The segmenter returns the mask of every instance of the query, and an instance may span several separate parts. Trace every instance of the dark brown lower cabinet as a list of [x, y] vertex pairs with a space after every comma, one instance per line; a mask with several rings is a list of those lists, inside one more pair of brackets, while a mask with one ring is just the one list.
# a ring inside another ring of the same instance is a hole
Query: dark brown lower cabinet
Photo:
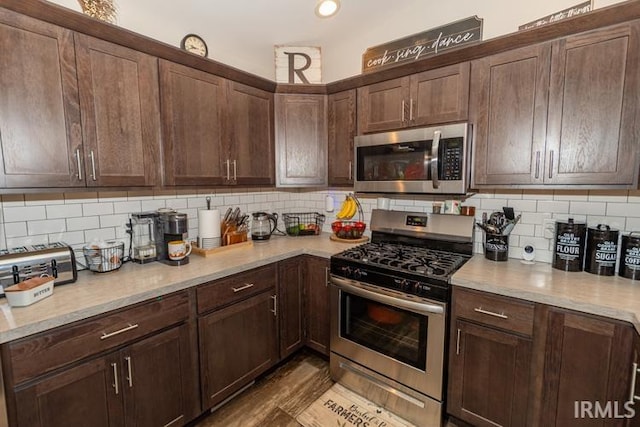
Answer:
[[199, 318], [200, 355], [203, 409], [211, 408], [247, 385], [259, 375], [277, 363], [278, 359], [278, 351], [276, 305], [275, 287], [271, 289], [210, 313]]
[[460, 419], [477, 426], [525, 426], [527, 417], [531, 352], [532, 341], [514, 334], [459, 320], [455, 324], [455, 344], [452, 348], [453, 353], [449, 373], [448, 411]]
[[298, 256], [278, 263], [278, 299], [279, 341], [280, 359], [283, 359], [290, 355], [304, 346], [305, 342], [303, 301], [304, 295], [304, 284], [302, 276], [303, 268], [303, 257]]
[[197, 397], [191, 392], [193, 383], [188, 325], [181, 325], [155, 335], [117, 351], [85, 362], [30, 383], [26, 386], [18, 388], [15, 393], [18, 426], [48, 427], [121, 426], [151, 426], [182, 425], [198, 414], [185, 413], [185, 408], [191, 407], [190, 402]]
[[327, 356], [329, 355], [329, 334], [330, 330], [329, 313], [329, 292], [328, 283], [329, 261], [330, 260], [311, 256], [307, 256], [305, 262], [304, 276], [305, 296], [305, 312], [307, 317], [306, 328], [306, 345], [312, 349], [317, 351]]
[[632, 363], [632, 344], [634, 336], [633, 328], [627, 324], [611, 320], [558, 309], [550, 309], [548, 314], [544, 366], [543, 372], [542, 405], [539, 424], [545, 426], [622, 426], [627, 422], [624, 404], [628, 400], [631, 384], [630, 375]]

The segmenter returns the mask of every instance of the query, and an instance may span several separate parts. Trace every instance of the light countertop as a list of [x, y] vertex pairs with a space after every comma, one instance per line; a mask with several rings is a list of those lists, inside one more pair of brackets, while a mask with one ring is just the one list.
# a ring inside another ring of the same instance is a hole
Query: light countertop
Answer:
[[[79, 272], [77, 283], [55, 286], [53, 295], [30, 306], [10, 308], [4, 299], [0, 300], [0, 343], [6, 342], [97, 315], [238, 273], [303, 254], [327, 258], [354, 245], [331, 241], [327, 232], [319, 236], [293, 237], [273, 237], [265, 242], [256, 242], [251, 246], [233, 248], [207, 258], [192, 254], [188, 265], [175, 267], [156, 262], [143, 265], [128, 262], [116, 271], [102, 274], [85, 271]], [[550, 264], [540, 263], [528, 265], [512, 259], [506, 262], [492, 262], [477, 254], [453, 276], [452, 283], [459, 286], [566, 308], [629, 322], [640, 332], [640, 282], [618, 277], [599, 276], [583, 272], [565, 272], [553, 269]]]
[[567, 272], [555, 269], [546, 263], [524, 264], [520, 260], [510, 259], [505, 262], [497, 262], [485, 259], [482, 254], [477, 254], [453, 275], [452, 283], [459, 286], [522, 299], [625, 321], [634, 325], [636, 330], [640, 333], [640, 282], [617, 276], [600, 276], [585, 272]]

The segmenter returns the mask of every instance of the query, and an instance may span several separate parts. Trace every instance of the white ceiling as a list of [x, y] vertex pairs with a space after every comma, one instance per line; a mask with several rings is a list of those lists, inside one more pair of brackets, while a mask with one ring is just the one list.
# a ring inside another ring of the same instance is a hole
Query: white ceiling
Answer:
[[[314, 12], [316, 0], [115, 0], [118, 11], [118, 25], [178, 47], [184, 34], [193, 33], [201, 35], [208, 44], [210, 58], [274, 80], [274, 45], [320, 46], [322, 50], [323, 81], [328, 82], [359, 74], [361, 56], [367, 48], [474, 15], [484, 18], [484, 39], [515, 31], [518, 25], [581, 2], [581, 0], [551, 0], [521, 1], [515, 8], [513, 0], [452, 0], [447, 2], [431, 0], [342, 0], [341, 9], [335, 17], [320, 19]], [[50, 0], [79, 12], [80, 8], [77, 0]], [[595, 0], [597, 8], [621, 0]]]

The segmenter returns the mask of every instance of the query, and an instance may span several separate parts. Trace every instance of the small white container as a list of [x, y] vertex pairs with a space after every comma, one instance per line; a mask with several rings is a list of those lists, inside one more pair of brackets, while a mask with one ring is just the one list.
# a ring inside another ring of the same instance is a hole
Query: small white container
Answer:
[[4, 289], [6, 299], [10, 306], [17, 307], [28, 306], [53, 294], [54, 282], [54, 277], [36, 277], [34, 278], [28, 279], [15, 285], [10, 286]]

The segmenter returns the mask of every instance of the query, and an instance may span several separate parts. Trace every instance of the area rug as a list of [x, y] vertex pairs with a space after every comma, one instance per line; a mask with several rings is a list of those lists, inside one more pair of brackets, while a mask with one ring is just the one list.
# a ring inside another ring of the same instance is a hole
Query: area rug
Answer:
[[296, 419], [301, 424], [306, 427], [414, 427], [414, 425], [389, 412], [352, 392], [339, 384], [335, 384], [302, 412]]

